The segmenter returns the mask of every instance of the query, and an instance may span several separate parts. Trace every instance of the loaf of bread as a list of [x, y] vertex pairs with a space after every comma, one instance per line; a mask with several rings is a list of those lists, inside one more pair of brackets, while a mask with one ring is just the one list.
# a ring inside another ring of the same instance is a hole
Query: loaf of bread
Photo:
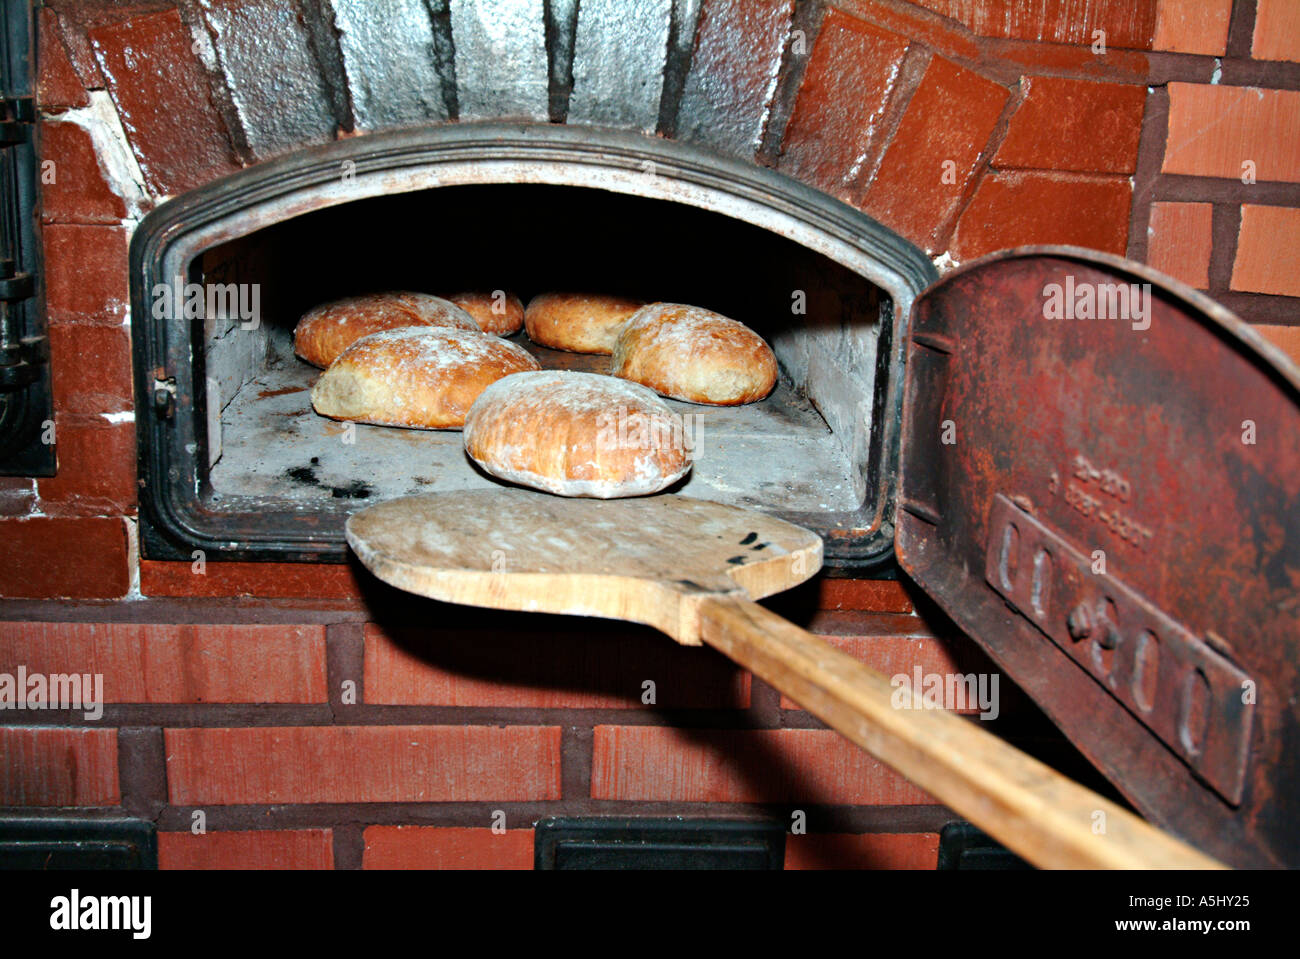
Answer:
[[777, 383], [778, 367], [774, 352], [760, 336], [740, 322], [708, 310], [683, 304], [653, 303], [637, 311], [624, 325], [613, 351], [611, 374], [644, 385], [663, 395], [695, 403], [717, 405], [741, 405], [767, 397]]
[[623, 324], [645, 301], [600, 294], [568, 293], [543, 293], [530, 300], [525, 315], [525, 326], [530, 339], [542, 346], [571, 352], [609, 355]]
[[486, 387], [509, 374], [540, 369], [535, 359], [517, 345], [480, 332], [420, 326], [386, 330], [366, 336], [349, 346], [321, 376], [311, 391], [312, 405], [319, 414], [339, 420], [422, 429], [460, 429], [473, 402]]
[[483, 332], [503, 336], [511, 335], [519, 331], [524, 323], [525, 310], [522, 300], [514, 294], [503, 290], [489, 292], [475, 291], [451, 294], [446, 299], [463, 309], [474, 319]]
[[304, 315], [295, 327], [294, 336], [295, 353], [306, 362], [321, 368], [327, 367], [349, 346], [362, 337], [384, 330], [413, 326], [424, 326], [479, 331], [479, 327], [470, 314], [450, 301], [426, 294], [406, 292], [388, 292], [347, 298], [318, 306]]
[[512, 375], [490, 385], [479, 396], [466, 418], [464, 433], [465, 450], [485, 471], [503, 480], [565, 496], [609, 499], [655, 493], [671, 485], [691, 470], [692, 454], [681, 418], [649, 389], [599, 374], [550, 370]]

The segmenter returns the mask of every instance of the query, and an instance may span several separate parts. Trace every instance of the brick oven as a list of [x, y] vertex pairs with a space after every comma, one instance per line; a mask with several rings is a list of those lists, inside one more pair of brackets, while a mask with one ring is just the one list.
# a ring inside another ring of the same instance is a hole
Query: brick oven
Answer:
[[[29, 230], [5, 233], [12, 300], [4, 347], [23, 342], [25, 420], [0, 452], [0, 674], [99, 676], [103, 711], [0, 709], [0, 820], [153, 823], [160, 868], [524, 868], [554, 863], [555, 819], [737, 821], [779, 833], [768, 866], [936, 869], [952, 811], [715, 652], [681, 648], [641, 626], [458, 608], [406, 596], [372, 578], [346, 550], [342, 523], [358, 506], [426, 488], [475, 488], [454, 437], [417, 462], [395, 430], [346, 446], [328, 424], [298, 415], [309, 372], [293, 365], [287, 331], [318, 301], [365, 290], [585, 286], [593, 274], [624, 290], [776, 319], [761, 329], [781, 359], [783, 382], [763, 414], [712, 420], [728, 455], [695, 475], [686, 494], [764, 509], [813, 529], [825, 539], [828, 571], [771, 605], [884, 674], [992, 674], [1035, 666], [971, 638], [972, 622], [946, 614], [896, 562], [899, 462], [909, 317], [923, 291], [982, 256], [1018, 247], [1077, 247], [1146, 265], [1181, 285], [1169, 296], [1198, 316], [1239, 315], [1245, 351], [1289, 397], [1300, 356], [1300, 23], [1289, 0], [1097, 0], [1081, 8], [1040, 0], [118, 0], [51, 0], [5, 5], [11, 32], [30, 14], [33, 87], [9, 66], [6, 177], [30, 143]], [[1231, 821], [1215, 854], [1244, 865], [1297, 864], [1264, 791], [1295, 780], [1271, 740], [1244, 773], [1193, 764], [1198, 748], [1146, 719], [1167, 776], [1187, 774], [1200, 822], [1174, 830], [1201, 844]], [[1081, 740], [1081, 719], [1006, 674], [994, 731], [1104, 793], [1145, 803]], [[158, 287], [257, 289], [258, 322], [242, 330], [239, 309], [156, 312]], [[1147, 710], [1089, 677], [1075, 709]], [[1294, 520], [1259, 550], [1295, 575]], [[1256, 734], [1295, 732], [1293, 708], [1263, 705]], [[1273, 693], [1294, 690], [1294, 649], [1268, 660]], [[1196, 639], [1235, 681], [1234, 652]], [[1008, 584], [996, 602], [1026, 605]]]

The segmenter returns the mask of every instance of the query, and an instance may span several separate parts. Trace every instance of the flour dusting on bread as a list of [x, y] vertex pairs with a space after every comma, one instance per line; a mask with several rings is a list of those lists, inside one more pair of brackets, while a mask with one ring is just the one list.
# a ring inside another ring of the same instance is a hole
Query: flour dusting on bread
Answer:
[[487, 472], [502, 479], [560, 495], [602, 498], [644, 495], [664, 489], [689, 472], [693, 458], [679, 417], [649, 389], [599, 374], [559, 371], [542, 371], [508, 376], [484, 390], [465, 419], [465, 450]]
[[295, 353], [302, 359], [321, 368], [327, 367], [349, 346], [360, 338], [382, 330], [409, 327], [435, 327], [481, 332], [473, 317], [454, 303], [428, 294], [399, 291], [351, 297], [321, 305], [309, 311], [299, 321], [294, 330]]
[[622, 328], [612, 353], [611, 374], [648, 386], [663, 395], [690, 402], [715, 405], [738, 405], [763, 399], [775, 386], [779, 369], [774, 352], [760, 336], [739, 321], [699, 307], [670, 303], [653, 303], [637, 311]]
[[513, 373], [540, 369], [538, 362], [520, 347], [480, 332], [430, 327], [407, 327], [375, 333], [360, 339], [343, 352], [312, 388], [312, 403], [317, 412], [329, 417], [367, 423], [426, 429], [459, 428], [475, 399], [490, 384]]

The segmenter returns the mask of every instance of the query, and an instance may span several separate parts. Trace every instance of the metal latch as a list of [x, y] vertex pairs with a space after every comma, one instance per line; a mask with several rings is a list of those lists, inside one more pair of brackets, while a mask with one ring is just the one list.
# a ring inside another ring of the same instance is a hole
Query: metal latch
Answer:
[[170, 419], [174, 412], [177, 387], [175, 376], [168, 376], [165, 368], [159, 367], [155, 370], [153, 386], [153, 403], [156, 415], [161, 419]]

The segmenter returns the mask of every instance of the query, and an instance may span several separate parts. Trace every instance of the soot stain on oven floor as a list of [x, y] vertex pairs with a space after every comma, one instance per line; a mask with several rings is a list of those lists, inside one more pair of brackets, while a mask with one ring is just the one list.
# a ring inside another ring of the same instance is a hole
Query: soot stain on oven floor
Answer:
[[374, 491], [372, 486], [364, 481], [356, 480], [345, 486], [334, 486], [321, 482], [318, 475], [319, 457], [312, 457], [308, 466], [293, 467], [286, 470], [285, 474], [288, 478], [301, 485], [324, 490], [329, 490], [333, 498], [344, 499], [369, 499]]

